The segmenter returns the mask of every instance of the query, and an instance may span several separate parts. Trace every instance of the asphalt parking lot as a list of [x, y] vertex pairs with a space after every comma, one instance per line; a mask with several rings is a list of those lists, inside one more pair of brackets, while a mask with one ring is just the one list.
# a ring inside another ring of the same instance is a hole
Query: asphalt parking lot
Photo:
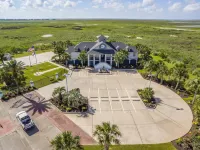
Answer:
[[[55, 136], [64, 131], [72, 131], [73, 135], [77, 135], [81, 136], [81, 144], [90, 144], [95, 142], [91, 137], [80, 128], [76, 125], [70, 120], [62, 113], [55, 108], [50, 102], [36, 92], [31, 92], [23, 96], [19, 96], [10, 100], [6, 102], [0, 102], [0, 124], [2, 124], [3, 128], [0, 128], [0, 150], [45, 150], [50, 149], [50, 142]], [[16, 119], [15, 115], [22, 110], [26, 111], [34, 122], [36, 126], [28, 131], [24, 131]]]
[[[95, 73], [92, 73], [87, 70], [75, 70], [70, 78], [68, 84], [70, 89], [76, 88], [80, 88], [82, 94], [89, 98], [89, 102], [91, 109], [92, 114], [82, 118], [76, 116], [78, 115], [66, 114], [67, 118], [68, 117], [75, 123], [91, 136], [95, 128], [95, 125], [101, 124], [103, 122], [110, 122], [118, 125], [122, 133], [122, 139], [121, 137], [122, 144], [149, 144], [162, 143], [169, 142], [182, 136], [187, 133], [192, 125], [192, 121], [193, 117], [190, 109], [186, 103], [176, 94], [170, 90], [165, 87], [158, 84], [152, 82], [151, 86], [154, 89], [156, 98], [159, 99], [160, 102], [156, 109], [147, 109], [143, 102], [141, 100], [137, 93], [137, 89], [143, 88], [149, 86], [149, 81], [143, 79], [136, 71], [132, 70], [133, 71], [119, 70], [113, 71], [111, 75], [107, 75]], [[184, 110], [179, 110], [180, 107]]]

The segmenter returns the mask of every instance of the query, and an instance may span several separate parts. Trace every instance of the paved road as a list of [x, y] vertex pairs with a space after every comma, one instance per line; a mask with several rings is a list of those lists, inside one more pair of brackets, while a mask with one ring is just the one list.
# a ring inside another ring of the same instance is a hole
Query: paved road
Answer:
[[[137, 93], [137, 90], [149, 86], [149, 82], [141, 77], [140, 74], [134, 72], [113, 72], [113, 75], [97, 75], [84, 70], [80, 71], [77, 70], [73, 72], [72, 76], [68, 80], [69, 89], [80, 88], [82, 94], [89, 98], [89, 102], [91, 106], [91, 116], [90, 114], [86, 117], [77, 117], [77, 115], [71, 115], [67, 114], [66, 116], [70, 118], [74, 123], [78, 125], [91, 136], [95, 128], [95, 125], [100, 124], [103, 122], [110, 122], [118, 125], [123, 136], [121, 140], [123, 144], [150, 144], [170, 142], [186, 134], [191, 129], [193, 116], [189, 107], [176, 93], [165, 87], [156, 83], [152, 82], [151, 86], [155, 92], [155, 97], [159, 103], [156, 109], [147, 109]], [[65, 81], [50, 85], [42, 88], [38, 90], [39, 93], [47, 98], [49, 98], [54, 88], [60, 86], [65, 86]]]
[[[30, 56], [31, 63], [32, 65], [36, 64], [36, 57], [37, 59], [37, 63], [41, 63], [46, 61], [50, 61], [52, 57], [52, 56], [56, 55], [52, 52], [44, 52], [46, 53], [37, 54], [35, 59], [35, 56]], [[21, 61], [25, 63], [25, 65], [30, 65], [29, 56], [25, 56], [25, 57], [16, 58], [17, 61]]]

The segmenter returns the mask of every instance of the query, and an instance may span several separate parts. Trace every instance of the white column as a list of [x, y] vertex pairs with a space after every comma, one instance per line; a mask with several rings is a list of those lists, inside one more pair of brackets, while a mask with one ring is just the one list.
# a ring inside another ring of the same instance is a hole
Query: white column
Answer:
[[130, 65], [130, 61], [131, 61], [129, 58], [129, 63]]
[[106, 61], [106, 53], [105, 55], [105, 63]]
[[95, 66], [95, 55], [93, 55], [93, 66]]
[[88, 53], [88, 67], [90, 63], [90, 55]]
[[101, 55], [99, 55], [99, 62], [101, 62]]
[[112, 67], [112, 55], [111, 53], [110, 64]]
[[73, 60], [74, 64], [75, 66], [75, 60]]

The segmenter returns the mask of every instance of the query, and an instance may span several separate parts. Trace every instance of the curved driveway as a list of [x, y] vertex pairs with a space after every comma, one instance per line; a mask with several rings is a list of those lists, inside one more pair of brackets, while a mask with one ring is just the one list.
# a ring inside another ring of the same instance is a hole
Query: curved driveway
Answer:
[[142, 102], [139, 97], [137, 93], [137, 89], [143, 88], [149, 86], [149, 81], [144, 79], [137, 73], [133, 71], [125, 72], [127, 71], [117, 71], [113, 72], [113, 75], [98, 75], [94, 73], [89, 73], [85, 70], [79, 71], [78, 70], [73, 72], [72, 76], [69, 79], [69, 85], [70, 89], [76, 88], [80, 88], [83, 95], [87, 96], [89, 98], [89, 102], [91, 106], [91, 113], [94, 115], [88, 115], [88, 117], [77, 117], [77, 115], [67, 114], [65, 115], [68, 117], [78, 125], [90, 135], [92, 136], [92, 134], [95, 128], [95, 125], [100, 124], [105, 121], [109, 121], [110, 122], [118, 125], [122, 134], [122, 138], [121, 140], [123, 144], [149, 144], [162, 143], [169, 142], [185, 135], [190, 129], [192, 125], [193, 116], [191, 111], [188, 105], [175, 93], [169, 89], [163, 86], [153, 82], [152, 81], [151, 86], [155, 92], [155, 97], [160, 101], [156, 109], [147, 109]]

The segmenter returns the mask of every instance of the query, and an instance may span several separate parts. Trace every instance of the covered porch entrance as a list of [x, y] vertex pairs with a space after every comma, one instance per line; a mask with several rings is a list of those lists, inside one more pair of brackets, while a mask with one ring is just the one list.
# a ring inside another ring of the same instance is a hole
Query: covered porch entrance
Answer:
[[113, 64], [113, 54], [88, 54], [88, 66], [93, 67], [94, 67], [98, 64], [100, 63], [104, 63], [105, 64], [106, 63], [110, 66], [114, 65]]

